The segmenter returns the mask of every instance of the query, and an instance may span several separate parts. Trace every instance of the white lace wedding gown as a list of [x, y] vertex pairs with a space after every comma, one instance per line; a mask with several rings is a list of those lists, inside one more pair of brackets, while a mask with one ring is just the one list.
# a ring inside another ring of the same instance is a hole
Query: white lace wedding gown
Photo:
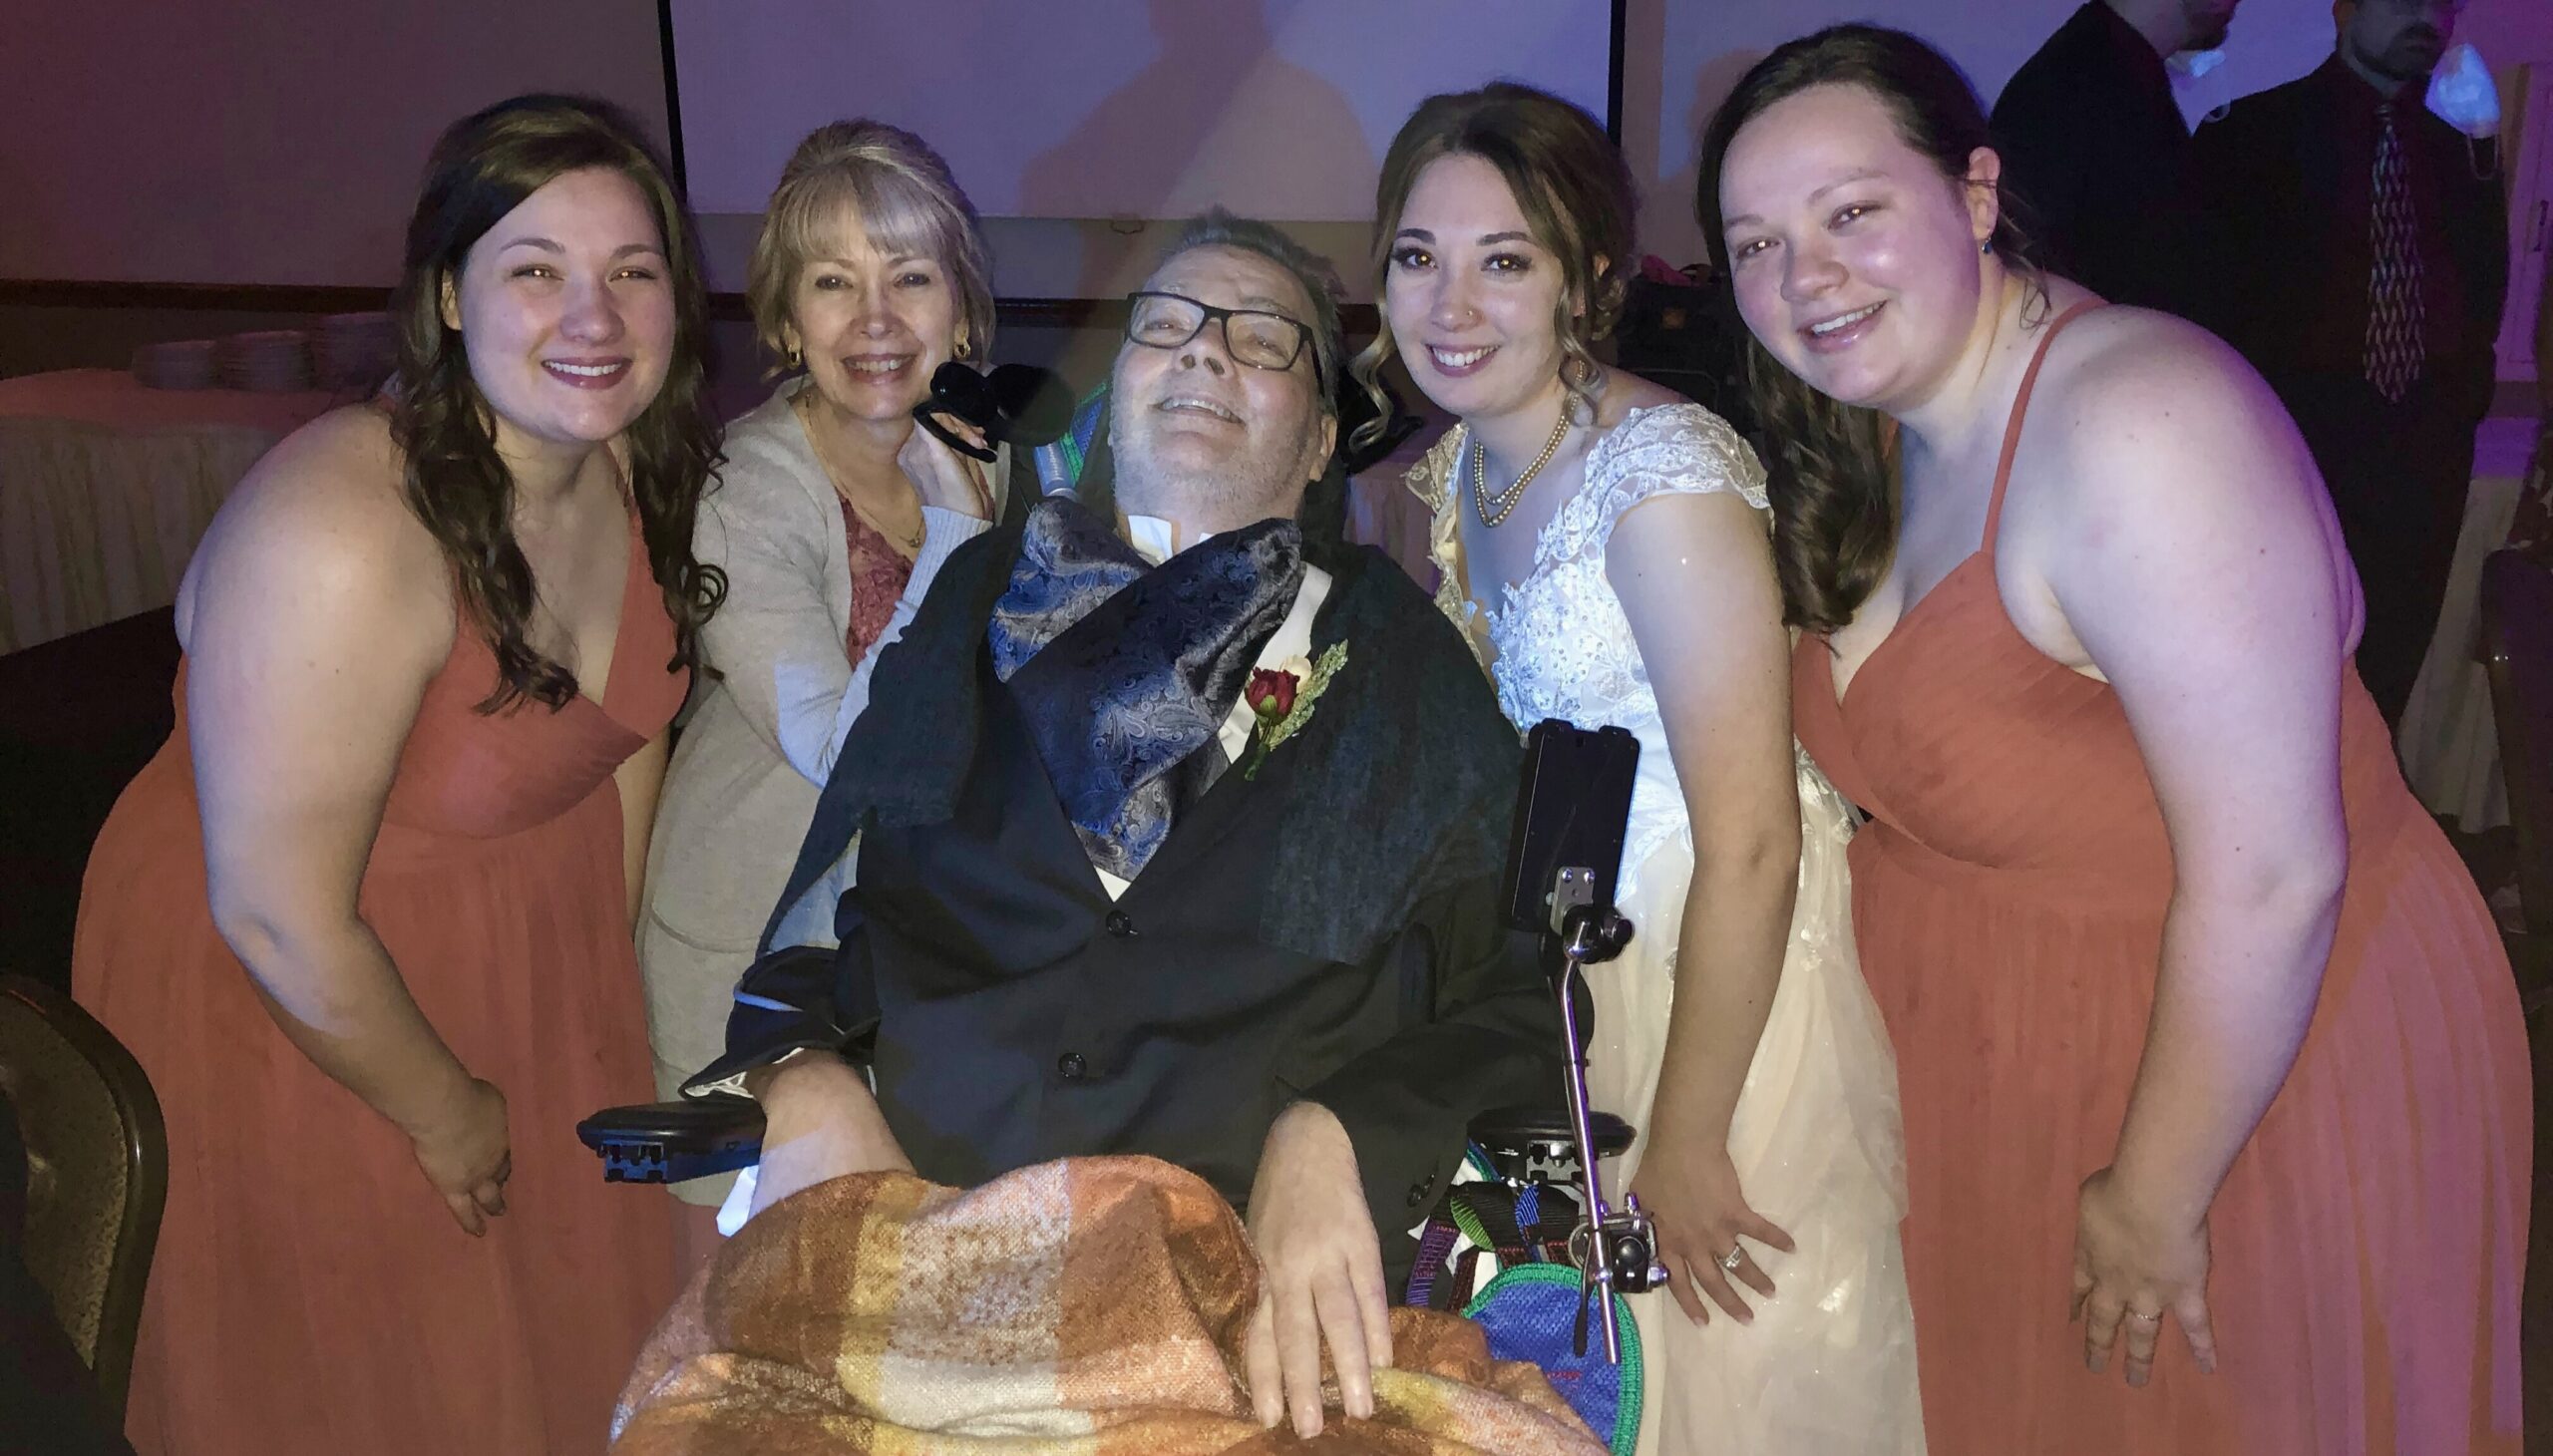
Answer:
[[[1896, 1231], [1904, 1213], [1904, 1160], [1893, 1052], [1854, 953], [1846, 857], [1850, 810], [1804, 754], [1794, 751], [1803, 836], [1797, 898], [1782, 974], [1732, 1121], [1728, 1147], [1750, 1206], [1794, 1237], [1795, 1254], [1750, 1249], [1780, 1290], [1746, 1327], [1720, 1313], [1696, 1327], [1662, 1290], [1633, 1297], [1645, 1363], [1641, 1456], [1906, 1456], [1923, 1451], [1911, 1311]], [[1737, 492], [1760, 512], [1768, 508], [1760, 466], [1730, 426], [1699, 406], [1681, 403], [1635, 410], [1590, 449], [1583, 487], [1542, 531], [1528, 574], [1485, 613], [1466, 597], [1456, 514], [1466, 432], [1457, 427], [1408, 476], [1433, 513], [1432, 553], [1443, 578], [1436, 599], [1489, 661], [1503, 711], [1522, 730], [1545, 718], [1630, 729], [1641, 746], [1617, 903], [1637, 927], [1626, 953], [1589, 973], [1596, 1010], [1590, 1075], [1594, 1106], [1624, 1116], [1642, 1131], [1608, 1183], [1624, 1189], [1640, 1165], [1667, 1027], [1681, 911], [1692, 866], [1690, 831], [1657, 707], [1637, 646], [1604, 564], [1614, 524], [1633, 506], [1660, 492]]]

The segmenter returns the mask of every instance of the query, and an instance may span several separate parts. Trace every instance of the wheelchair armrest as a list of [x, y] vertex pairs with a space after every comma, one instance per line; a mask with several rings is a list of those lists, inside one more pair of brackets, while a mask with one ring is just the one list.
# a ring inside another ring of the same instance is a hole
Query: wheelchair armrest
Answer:
[[751, 1098], [721, 1092], [706, 1097], [604, 1109], [578, 1123], [577, 1137], [603, 1160], [606, 1182], [660, 1183], [679, 1182], [739, 1170], [758, 1162], [766, 1123], [762, 1106]]
[[[1468, 1139], [1485, 1151], [1502, 1176], [1517, 1182], [1578, 1182], [1579, 1174], [1575, 1138], [1567, 1108], [1554, 1104], [1522, 1104], [1493, 1109], [1474, 1116], [1467, 1128]], [[1590, 1111], [1590, 1132], [1598, 1158], [1615, 1158], [1627, 1151], [1634, 1139], [1634, 1128], [1620, 1117], [1600, 1111]]]

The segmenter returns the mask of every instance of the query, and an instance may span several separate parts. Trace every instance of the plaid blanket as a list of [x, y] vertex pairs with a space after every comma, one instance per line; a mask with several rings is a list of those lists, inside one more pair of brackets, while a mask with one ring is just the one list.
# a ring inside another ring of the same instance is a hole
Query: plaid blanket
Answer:
[[1448, 1314], [1406, 1307], [1392, 1310], [1396, 1368], [1375, 1372], [1373, 1420], [1346, 1420], [1329, 1381], [1327, 1423], [1314, 1442], [1258, 1427], [1242, 1376], [1242, 1338], [1258, 1296], [1258, 1267], [1233, 1210], [1198, 1178], [1150, 1158], [1090, 1158], [1039, 1165], [962, 1193], [898, 1173], [848, 1177], [810, 1188], [756, 1217], [701, 1270], [654, 1332], [623, 1392], [614, 1423], [616, 1456], [965, 1452], [1039, 1456], [1304, 1451], [1430, 1456], [1604, 1452], [1532, 1365], [1492, 1361], [1478, 1326]]

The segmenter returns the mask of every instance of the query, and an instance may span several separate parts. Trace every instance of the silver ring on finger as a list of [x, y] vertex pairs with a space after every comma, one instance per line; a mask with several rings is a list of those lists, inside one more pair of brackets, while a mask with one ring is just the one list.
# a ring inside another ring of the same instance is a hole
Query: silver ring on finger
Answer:
[[1742, 1244], [1733, 1244], [1731, 1250], [1717, 1260], [1718, 1267], [1725, 1273], [1733, 1274], [1745, 1261], [1745, 1255]]
[[2162, 1315], [2159, 1311], [2150, 1313], [2130, 1308], [2124, 1311], [2126, 1317], [2139, 1323], [2158, 1327], [2162, 1320]]

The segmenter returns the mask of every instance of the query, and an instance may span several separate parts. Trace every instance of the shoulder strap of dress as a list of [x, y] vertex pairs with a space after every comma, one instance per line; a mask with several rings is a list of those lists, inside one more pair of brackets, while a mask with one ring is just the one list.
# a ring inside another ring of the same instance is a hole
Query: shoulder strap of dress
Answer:
[[2006, 489], [2026, 410], [2038, 376], [2051, 344], [2062, 329], [2086, 312], [2101, 305], [2101, 300], [2084, 298], [2065, 310], [2046, 328], [2025, 371], [2009, 413], [1997, 468], [1981, 550], [1991, 556], [1997, 544]]

